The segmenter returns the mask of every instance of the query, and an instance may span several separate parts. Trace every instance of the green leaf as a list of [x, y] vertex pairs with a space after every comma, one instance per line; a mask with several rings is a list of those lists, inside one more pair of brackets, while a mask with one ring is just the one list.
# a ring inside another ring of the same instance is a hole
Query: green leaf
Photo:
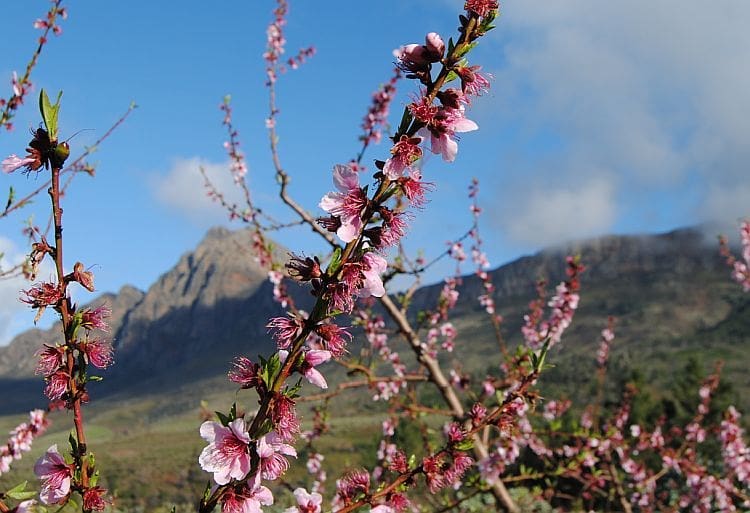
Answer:
[[472, 50], [477, 44], [477, 42], [473, 42], [468, 44], [467, 44], [460, 48], [456, 53], [454, 57], [456, 59], [458, 59], [462, 57]]
[[474, 444], [473, 440], [471, 438], [467, 438], [462, 441], [458, 443], [454, 446], [456, 450], [463, 451], [467, 451], [473, 448]]
[[220, 422], [224, 427], [228, 426], [231, 421], [228, 416], [223, 414], [222, 412], [216, 411], [215, 413]]
[[58, 133], [58, 117], [61, 97], [63, 93], [59, 91], [55, 105], [51, 104], [50, 100], [46, 92], [43, 88], [40, 93], [40, 111], [45, 125], [51, 141], [56, 142]]
[[446, 77], [446, 83], [449, 83], [457, 79], [458, 78], [458, 74], [455, 71], [451, 70]]
[[[412, 121], [413, 117], [410, 112], [408, 108], [405, 108], [402, 117], [401, 121], [400, 121], [397, 133], [402, 134], [406, 133]], [[397, 140], [393, 142], [398, 142]]]
[[34, 491], [25, 491], [23, 492], [7, 492], [5, 495], [9, 498], [21, 501], [32, 499], [36, 497], [38, 493]]
[[77, 439], [72, 430], [69, 435], [69, 439], [68, 440], [73, 454], [77, 454], [78, 452], [78, 444]]
[[10, 207], [15, 199], [15, 191], [14, 189], [11, 185], [9, 189], [8, 199], [6, 204], [5, 209], [6, 210]]
[[90, 381], [99, 382], [103, 380], [103, 378], [102, 376], [92, 375], [87, 378], [87, 381]]
[[203, 499], [204, 503], [209, 499], [211, 495], [212, 483], [211, 481], [208, 481], [205, 489], [203, 495]]
[[333, 276], [338, 270], [341, 265], [341, 261], [342, 251], [341, 247], [336, 247], [333, 252], [328, 268], [326, 272], [329, 276]]
[[233, 402], [230, 411], [230, 422], [235, 420], [237, 417], [237, 406], [236, 402]]

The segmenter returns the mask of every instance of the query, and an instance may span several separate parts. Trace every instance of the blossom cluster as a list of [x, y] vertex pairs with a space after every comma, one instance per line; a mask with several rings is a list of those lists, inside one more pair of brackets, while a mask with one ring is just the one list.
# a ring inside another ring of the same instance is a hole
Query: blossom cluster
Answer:
[[0, 446], [0, 475], [9, 471], [12, 462], [21, 458], [23, 453], [30, 450], [33, 440], [44, 433], [49, 423], [45, 412], [37, 409], [30, 412], [29, 417], [29, 421], [22, 423], [10, 431], [10, 436], [5, 446]]
[[732, 278], [743, 287], [744, 292], [750, 291], [750, 221], [746, 220], [741, 223], [740, 230], [742, 253], [742, 260], [736, 258], [731, 252], [729, 248], [727, 239], [723, 237], [720, 238], [721, 250], [722, 254], [726, 259], [727, 263], [732, 269]]
[[[33, 23], [33, 28], [44, 31], [38, 40], [38, 46], [27, 66], [24, 75], [19, 77], [16, 71], [12, 72], [11, 86], [12, 94], [8, 99], [0, 98], [0, 128], [4, 127], [9, 131], [13, 129], [12, 119], [16, 110], [23, 104], [25, 99], [34, 87], [31, 81], [31, 73], [37, 63], [38, 58], [47, 41], [47, 36], [51, 30], [55, 35], [60, 35], [62, 31], [59, 21], [67, 18], [67, 9], [61, 6], [63, 0], [50, 0], [52, 4], [45, 17], [36, 19]], [[5, 163], [3, 169], [5, 172]]]
[[522, 328], [522, 332], [528, 346], [533, 349], [539, 349], [548, 340], [550, 347], [560, 341], [563, 333], [569, 327], [579, 303], [579, 276], [585, 269], [579, 262], [577, 258], [568, 256], [567, 261], [567, 279], [559, 284], [556, 288], [556, 293], [548, 303], [551, 311], [548, 319], [543, 320], [544, 290], [545, 282], [541, 281], [538, 287], [539, 298], [530, 304], [530, 313], [524, 316], [525, 323]]

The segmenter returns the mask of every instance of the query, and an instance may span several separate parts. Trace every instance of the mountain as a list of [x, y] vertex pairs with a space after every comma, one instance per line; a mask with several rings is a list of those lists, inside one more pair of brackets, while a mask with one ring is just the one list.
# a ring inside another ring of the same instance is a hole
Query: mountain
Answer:
[[[599, 335], [610, 314], [617, 318], [617, 338], [612, 349], [614, 368], [638, 367], [646, 369], [646, 378], [658, 382], [670, 374], [669, 364], [676, 366], [697, 353], [727, 359], [726, 371], [740, 391], [750, 385], [744, 371], [745, 354], [750, 345], [749, 300], [729, 278], [729, 272], [714, 245], [706, 244], [699, 230], [685, 229], [659, 235], [610, 236], [568, 244], [518, 259], [491, 272], [498, 312], [504, 315], [503, 333], [510, 348], [520, 343], [519, 329], [529, 301], [535, 297], [535, 280], [544, 275], [551, 287], [563, 278], [565, 254], [580, 254], [587, 268], [582, 278], [581, 305], [571, 328], [551, 357], [557, 365], [544, 379], [574, 391], [587, 390], [593, 377], [593, 362]], [[272, 348], [265, 326], [268, 318], [282, 312], [272, 297], [271, 285], [250, 254], [251, 232], [213, 228], [193, 252], [186, 253], [173, 268], [159, 278], [145, 293], [127, 285], [116, 294], [105, 294], [91, 302], [94, 307], [106, 302], [113, 311], [110, 321], [117, 362], [96, 390], [98, 396], [112, 394], [131, 397], [142, 393], [188, 387], [191, 383], [224, 375], [233, 356], [265, 354]], [[59, 325], [46, 330], [33, 329], [19, 335], [6, 347], [0, 348], [0, 388], [6, 392], [0, 402], [0, 414], [27, 408], [33, 397], [38, 405], [41, 401], [41, 380], [33, 375], [35, 364], [34, 354], [43, 345], [58, 341]], [[462, 279], [459, 301], [452, 315], [462, 340], [472, 341], [458, 346], [456, 353], [442, 356], [446, 363], [480, 375], [498, 362], [496, 342], [477, 299], [482, 292], [481, 280], [470, 274]], [[433, 308], [442, 284], [421, 288], [412, 300], [411, 311]], [[290, 292], [302, 301], [311, 296], [302, 288], [290, 284]]]
[[[282, 312], [272, 297], [272, 286], [267, 279], [267, 273], [256, 264], [250, 252], [252, 240], [249, 230], [231, 231], [224, 228], [212, 228], [194, 251], [184, 254], [173, 268], [161, 276], [145, 293], [126, 285], [116, 294], [104, 294], [89, 303], [95, 307], [106, 303], [113, 311], [109, 319], [111, 339], [115, 348], [115, 365], [105, 373], [106, 378], [95, 392], [98, 396], [116, 393], [125, 395], [142, 391], [182, 386], [188, 377], [194, 380], [226, 373], [230, 361], [235, 355], [265, 353], [272, 349], [264, 328], [268, 318]], [[15, 392], [0, 400], [0, 413], [42, 404], [40, 378], [33, 375], [36, 362], [34, 355], [45, 343], [53, 345], [61, 338], [59, 323], [47, 330], [32, 329], [15, 337], [8, 346], [0, 348], [0, 389]]]
[[[609, 367], [613, 393], [625, 381], [637, 376], [643, 390], [658, 400], [668, 399], [686, 367], [696, 360], [704, 374], [713, 370], [716, 361], [724, 361], [723, 379], [733, 387], [732, 399], [747, 411], [750, 407], [750, 377], [746, 370], [750, 345], [750, 296], [729, 278], [730, 271], [718, 252], [717, 243], [708, 241], [699, 229], [682, 229], [659, 235], [609, 236], [567, 244], [524, 257], [489, 272], [497, 291], [495, 297], [498, 310], [504, 317], [502, 331], [509, 349], [523, 343], [520, 331], [529, 301], [537, 296], [533, 285], [538, 277], [547, 277], [549, 291], [564, 278], [565, 255], [580, 255], [586, 269], [581, 278], [580, 306], [561, 343], [552, 350], [547, 360], [555, 366], [545, 372], [540, 381], [543, 390], [551, 397], [569, 396], [584, 405], [596, 391], [595, 362], [601, 330], [606, 327], [608, 316], [614, 316], [616, 338], [612, 345]], [[446, 362], [481, 376], [484, 369], [497, 373], [497, 357], [493, 356], [498, 350], [493, 332], [476, 300], [482, 292], [482, 283], [475, 275], [462, 279], [461, 296], [453, 313], [460, 340], [472, 341], [470, 345], [457, 343], [456, 355], [443, 357]], [[436, 303], [442, 284], [422, 288], [415, 296], [412, 308], [417, 311]]]

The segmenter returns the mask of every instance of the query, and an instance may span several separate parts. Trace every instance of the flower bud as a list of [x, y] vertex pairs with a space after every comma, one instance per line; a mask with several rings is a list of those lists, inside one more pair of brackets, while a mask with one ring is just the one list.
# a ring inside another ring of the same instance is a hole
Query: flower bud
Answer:
[[426, 37], [426, 43], [424, 47], [426, 51], [426, 56], [430, 62], [437, 62], [442, 59], [445, 49], [445, 45], [440, 35], [435, 32], [429, 32]]

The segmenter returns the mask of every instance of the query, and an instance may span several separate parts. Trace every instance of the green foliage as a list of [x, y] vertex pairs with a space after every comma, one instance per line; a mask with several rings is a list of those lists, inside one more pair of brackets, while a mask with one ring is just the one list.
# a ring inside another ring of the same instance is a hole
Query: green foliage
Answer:
[[51, 141], [57, 141], [58, 135], [58, 120], [60, 105], [60, 101], [63, 93], [61, 90], [58, 94], [55, 104], [51, 103], [46, 91], [43, 88], [40, 93], [39, 104], [40, 112]]

